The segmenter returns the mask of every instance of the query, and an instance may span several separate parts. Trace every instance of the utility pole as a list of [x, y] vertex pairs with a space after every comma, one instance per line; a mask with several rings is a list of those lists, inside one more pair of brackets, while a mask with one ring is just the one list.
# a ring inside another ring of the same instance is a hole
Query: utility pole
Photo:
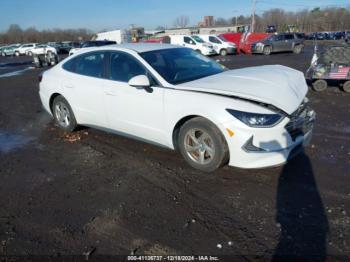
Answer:
[[249, 31], [254, 32], [255, 28], [255, 20], [256, 4], [256, 0], [251, 0], [253, 1], [252, 5], [253, 4], [252, 8], [252, 12], [251, 25], [251, 30]]

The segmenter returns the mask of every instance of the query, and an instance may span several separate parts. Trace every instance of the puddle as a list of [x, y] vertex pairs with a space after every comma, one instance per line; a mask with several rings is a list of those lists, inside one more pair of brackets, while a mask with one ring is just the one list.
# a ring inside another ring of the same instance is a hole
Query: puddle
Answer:
[[24, 146], [34, 140], [35, 139], [31, 137], [21, 136], [23, 135], [14, 134], [3, 132], [0, 131], [0, 153], [8, 153], [11, 151], [15, 150]]
[[20, 75], [29, 70], [33, 69], [35, 67], [30, 67], [20, 70], [16, 71], [3, 74], [0, 74], [0, 78], [2, 78], [16, 76]]

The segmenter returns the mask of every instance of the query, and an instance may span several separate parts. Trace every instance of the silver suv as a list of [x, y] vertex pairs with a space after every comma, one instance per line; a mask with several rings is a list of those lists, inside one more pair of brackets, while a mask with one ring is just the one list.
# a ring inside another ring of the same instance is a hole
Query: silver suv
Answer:
[[291, 51], [297, 54], [301, 53], [302, 50], [304, 46], [303, 41], [304, 43], [304, 39], [300, 36], [302, 34], [286, 33], [280, 33], [282, 34], [277, 34], [271, 35], [268, 37], [252, 44], [252, 53], [260, 53], [265, 55], [269, 55], [274, 52], [284, 52]]

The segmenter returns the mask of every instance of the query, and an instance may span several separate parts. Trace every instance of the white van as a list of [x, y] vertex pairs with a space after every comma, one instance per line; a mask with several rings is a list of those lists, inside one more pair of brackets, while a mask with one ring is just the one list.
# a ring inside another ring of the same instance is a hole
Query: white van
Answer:
[[215, 55], [216, 53], [213, 47], [213, 46], [206, 42], [198, 36], [182, 35], [170, 35], [170, 42], [171, 44], [184, 46], [195, 50], [203, 54], [204, 55]]
[[213, 45], [214, 49], [218, 55], [219, 54], [225, 56], [228, 54], [234, 54], [237, 52], [237, 48], [235, 44], [230, 42], [229, 42], [223, 38], [218, 37], [220, 36], [214, 35], [200, 35], [201, 38], [205, 41]]

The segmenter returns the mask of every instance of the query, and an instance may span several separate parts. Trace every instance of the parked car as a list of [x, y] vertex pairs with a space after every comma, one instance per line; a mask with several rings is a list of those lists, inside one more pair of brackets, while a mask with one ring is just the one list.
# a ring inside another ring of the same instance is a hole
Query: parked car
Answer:
[[73, 55], [76, 52], [83, 48], [94, 47], [109, 45], [116, 44], [116, 42], [114, 41], [102, 40], [99, 40], [95, 41], [87, 41], [83, 43], [82, 44], [81, 46], [76, 48], [72, 48], [69, 52], [69, 56]]
[[29, 51], [37, 46], [37, 43], [26, 43], [28, 44], [23, 44], [16, 49], [15, 51], [15, 55], [18, 56], [23, 55], [27, 55], [31, 56], [33, 52]]
[[39, 44], [41, 45], [37, 45], [34, 49], [28, 50], [29, 53], [30, 51], [33, 56], [33, 54], [40, 55], [44, 55], [49, 53], [56, 54], [57, 54], [57, 52], [56, 48], [53, 47], [46, 44]]
[[89, 126], [143, 140], [173, 149], [177, 149], [191, 166], [200, 170], [210, 172], [225, 164], [245, 168], [260, 168], [282, 164], [302, 150], [311, 138], [315, 113], [310, 107], [306, 95], [308, 89], [302, 72], [284, 66], [274, 65], [228, 70], [221, 65], [189, 48], [164, 44], [138, 43], [99, 47], [82, 50], [42, 74], [39, 92], [43, 106], [54, 118], [57, 125], [67, 131], [74, 131], [78, 125]]
[[1, 45], [0, 48], [0, 55], [2, 51], [2, 50], [8, 47], [8, 45]]
[[216, 35], [199, 35], [200, 38], [212, 45], [216, 53], [220, 55], [225, 56], [228, 54], [235, 54], [237, 50], [237, 49], [236, 45], [230, 42], [229, 42], [223, 38], [220, 38]]
[[350, 31], [346, 31], [348, 32], [345, 32], [345, 36], [344, 39], [346, 43], [350, 44]]
[[4, 56], [11, 56], [15, 55], [15, 50], [21, 45], [19, 44], [15, 44], [7, 46], [1, 50], [1, 55]]
[[65, 54], [69, 54], [70, 50], [74, 48], [80, 48], [81, 46], [81, 44], [76, 42], [69, 41], [65, 41], [59, 44], [58, 45], [58, 53]]
[[178, 45], [190, 48], [204, 55], [215, 55], [216, 53], [212, 45], [206, 42], [198, 36], [188, 35], [170, 35], [170, 43], [174, 45]]
[[303, 41], [303, 39], [298, 38], [296, 34], [292, 33], [281, 33], [283, 34], [278, 34], [272, 35], [261, 41], [256, 42], [252, 44], [252, 53], [260, 53], [265, 55], [269, 55], [274, 52], [281, 52], [292, 51], [296, 54], [302, 53], [301, 52], [304, 46]]

